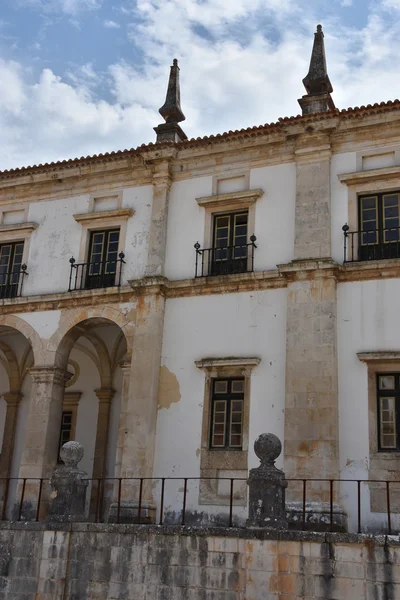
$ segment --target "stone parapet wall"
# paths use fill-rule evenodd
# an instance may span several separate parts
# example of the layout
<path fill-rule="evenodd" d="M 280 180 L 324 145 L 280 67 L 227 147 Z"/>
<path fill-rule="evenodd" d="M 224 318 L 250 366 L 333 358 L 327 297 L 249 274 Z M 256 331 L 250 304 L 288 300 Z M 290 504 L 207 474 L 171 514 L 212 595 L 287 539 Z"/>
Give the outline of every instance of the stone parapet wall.
<path fill-rule="evenodd" d="M 0 528 L 0 599 L 19 600 L 203 600 L 322 599 L 326 600 L 391 599 L 400 598 L 400 543 L 398 537 L 371 537 L 358 535 L 287 532 L 269 533 L 261 530 L 241 529 L 226 530 L 122 525 L 66 524 L 56 529 L 42 523 L 1 523 Z"/>

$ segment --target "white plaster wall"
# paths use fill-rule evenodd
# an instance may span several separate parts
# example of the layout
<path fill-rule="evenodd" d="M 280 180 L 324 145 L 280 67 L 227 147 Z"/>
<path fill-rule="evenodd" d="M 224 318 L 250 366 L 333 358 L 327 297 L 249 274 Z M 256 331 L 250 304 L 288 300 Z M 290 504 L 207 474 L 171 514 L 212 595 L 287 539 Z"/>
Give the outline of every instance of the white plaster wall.
<path fill-rule="evenodd" d="M 27 263 L 29 276 L 25 278 L 23 292 L 24 296 L 68 291 L 70 268 L 69 259 L 73 256 L 78 261 L 82 230 L 82 226 L 73 219 L 73 214 L 89 212 L 89 194 L 78 196 L 37 202 L 30 205 L 27 220 L 37 223 L 39 227 L 31 234 L 29 253 Z M 135 214 L 127 220 L 127 233 L 124 251 L 126 255 L 121 284 L 126 284 L 128 280 L 143 277 L 147 260 L 149 227 L 150 225 L 152 198 L 152 186 L 143 186 L 123 189 L 122 208 L 134 208 Z"/>
<path fill-rule="evenodd" d="M 338 286 L 338 364 L 340 463 L 342 479 L 368 479 L 369 447 L 368 412 L 368 393 L 367 366 L 358 360 L 357 353 L 371 351 L 400 350 L 400 322 L 397 300 L 400 296 L 400 280 L 389 280 L 343 283 Z M 356 484 L 349 484 L 343 488 L 348 497 L 346 501 L 352 508 L 352 513 L 356 514 L 357 507 Z M 364 518 L 368 518 L 368 505 L 367 490 L 364 488 Z"/>
<path fill-rule="evenodd" d="M 259 271 L 276 268 L 278 264 L 290 262 L 293 258 L 294 244 L 295 211 L 296 193 L 296 167 L 294 162 L 280 165 L 254 169 L 250 170 L 250 189 L 264 189 L 264 194 L 256 203 L 255 226 L 255 234 L 257 238 L 255 254 L 255 270 Z"/>
<path fill-rule="evenodd" d="M 68 291 L 70 268 L 69 259 L 73 256 L 78 259 L 81 234 L 81 227 L 74 219 L 72 214 L 88 211 L 89 195 L 32 203 L 29 208 L 28 220 L 38 224 L 38 228 L 32 233 L 27 263 L 29 276 L 25 278 L 23 292 L 24 296 L 40 294 L 63 292 Z"/>
<path fill-rule="evenodd" d="M 195 277 L 195 256 L 194 244 L 198 241 L 203 248 L 204 244 L 204 226 L 205 210 L 197 205 L 196 198 L 211 195 L 212 191 L 212 177 L 201 177 L 172 183 L 169 198 L 166 253 L 165 272 L 167 278 L 174 280 Z"/>
<path fill-rule="evenodd" d="M 122 273 L 122 285 L 127 284 L 128 280 L 140 278 L 144 276 L 147 263 L 149 233 L 151 217 L 153 190 L 153 186 L 140 186 L 142 187 L 127 188 L 123 190 L 122 208 L 134 208 L 135 214 L 127 220 L 126 242 L 124 251 L 126 264 L 124 266 Z"/>
<path fill-rule="evenodd" d="M 344 251 L 344 240 L 342 228 L 345 223 L 348 223 L 349 218 L 348 213 L 348 186 L 341 183 L 338 178 L 338 174 L 350 173 L 357 171 L 357 156 L 355 152 L 350 152 L 333 155 L 331 161 L 331 228 L 332 250 L 332 258 L 339 263 L 343 263 Z"/>
<path fill-rule="evenodd" d="M 251 379 L 249 469 L 259 464 L 253 450 L 254 439 L 263 432 L 273 432 L 283 441 L 284 431 L 285 377 L 286 329 L 286 289 L 257 292 L 175 299 L 168 300 L 166 307 L 162 362 L 178 379 L 181 397 L 180 401 L 171 405 L 169 409 L 159 409 L 158 415 L 154 472 L 154 477 L 198 477 L 200 473 L 200 451 L 205 378 L 204 372 L 196 368 L 194 361 L 208 357 L 258 356 L 262 362 L 253 370 Z M 166 499 L 166 508 L 182 487 L 182 482 L 168 482 L 171 497 Z M 196 484 L 192 482 L 188 508 L 196 506 L 198 497 Z M 282 456 L 277 463 L 283 466 Z"/>
<path fill-rule="evenodd" d="M 248 233 L 257 235 L 257 248 L 255 252 L 255 270 L 259 271 L 276 268 L 277 264 L 291 261 L 293 257 L 296 184 L 296 171 L 294 163 L 254 169 L 250 171 L 250 189 L 263 189 L 265 193 L 256 203 L 255 230 Z M 171 279 L 181 279 L 195 277 L 195 255 L 194 244 L 198 241 L 204 248 L 205 209 L 198 206 L 195 198 L 212 195 L 212 177 L 202 177 L 173 183 L 171 189 L 169 207 L 166 262 L 166 276 Z"/>

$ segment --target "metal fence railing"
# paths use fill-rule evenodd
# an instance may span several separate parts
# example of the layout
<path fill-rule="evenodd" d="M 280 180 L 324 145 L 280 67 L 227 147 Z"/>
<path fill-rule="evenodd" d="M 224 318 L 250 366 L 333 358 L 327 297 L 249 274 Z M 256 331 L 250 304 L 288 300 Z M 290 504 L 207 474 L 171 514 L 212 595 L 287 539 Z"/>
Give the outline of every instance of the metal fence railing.
<path fill-rule="evenodd" d="M 99 523 L 111 520 L 116 523 L 126 522 L 125 517 L 126 505 L 130 507 L 130 522 L 165 524 L 169 521 L 172 506 L 174 515 L 174 523 L 181 525 L 192 524 L 191 517 L 199 508 L 199 497 L 202 485 L 206 485 L 218 493 L 218 486 L 224 486 L 218 506 L 220 525 L 229 528 L 237 526 L 237 517 L 240 512 L 244 523 L 247 510 L 247 478 L 151 477 L 145 478 L 120 478 L 88 479 L 87 508 L 87 521 Z M 378 496 L 380 510 L 374 509 L 380 516 L 379 532 L 391 534 L 400 530 L 400 480 L 324 479 L 294 479 L 288 478 L 286 509 L 289 514 L 292 503 L 287 497 L 295 498 L 298 509 L 297 529 L 309 529 L 313 526 L 308 522 L 310 507 L 323 504 L 325 508 L 325 531 L 335 531 L 335 516 L 338 505 L 346 504 L 348 518 L 354 522 L 356 531 L 360 533 L 370 531 L 374 511 L 371 502 L 371 493 Z M 0 497 L 1 517 L 3 521 L 40 521 L 46 519 L 51 498 L 51 485 L 49 479 L 27 478 L 0 479 Z M 204 513 L 207 509 L 202 501 L 200 510 Z M 149 496 L 153 507 L 149 510 Z M 209 506 L 210 513 L 216 506 Z"/>

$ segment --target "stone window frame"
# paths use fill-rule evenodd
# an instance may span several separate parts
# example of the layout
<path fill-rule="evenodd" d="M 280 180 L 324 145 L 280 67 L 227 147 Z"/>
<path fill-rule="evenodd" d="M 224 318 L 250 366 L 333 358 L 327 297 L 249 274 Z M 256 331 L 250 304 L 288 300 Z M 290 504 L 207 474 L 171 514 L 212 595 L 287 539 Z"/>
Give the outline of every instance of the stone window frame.
<path fill-rule="evenodd" d="M 362 352 L 357 354 L 358 359 L 367 365 L 368 389 L 368 416 L 369 438 L 369 480 L 400 480 L 400 451 L 379 451 L 378 446 L 378 404 L 376 378 L 378 373 L 387 373 L 400 372 L 400 351 Z M 387 509 L 386 490 L 383 485 L 370 483 L 370 506 L 371 512 L 386 513 Z M 391 511 L 400 513 L 400 500 L 395 502 L 394 486 L 391 495 Z"/>
<path fill-rule="evenodd" d="M 255 228 L 255 214 L 256 202 L 264 193 L 263 189 L 256 189 L 241 191 L 196 198 L 197 205 L 205 209 L 203 248 L 211 248 L 213 243 L 213 219 L 215 215 L 219 214 L 237 212 L 248 209 L 248 218 L 247 243 L 250 243 L 250 236 L 254 234 Z"/>
<path fill-rule="evenodd" d="M 77 262 L 82 263 L 87 262 L 91 232 L 101 230 L 119 228 L 120 232 L 119 237 L 118 254 L 125 251 L 127 224 L 128 219 L 134 215 L 135 211 L 131 208 L 119 209 L 86 213 L 73 214 L 74 219 L 81 225 L 82 229 L 78 258 Z"/>
<path fill-rule="evenodd" d="M 249 429 L 251 394 L 251 375 L 253 370 L 262 360 L 258 357 L 236 357 L 232 358 L 208 358 L 195 361 L 195 366 L 204 372 L 205 377 L 200 456 L 200 478 L 215 478 L 210 480 L 201 479 L 199 487 L 199 505 L 219 505 L 224 506 L 229 505 L 229 495 L 218 493 L 218 471 L 245 471 L 247 478 L 248 466 Z M 244 378 L 243 427 L 242 450 L 224 449 L 210 449 L 210 431 L 212 412 L 212 380 L 218 378 Z M 245 484 L 234 492 L 233 504 L 237 506 L 247 506 L 247 488 Z"/>
<path fill-rule="evenodd" d="M 122 210 L 122 206 L 123 190 L 107 190 L 103 191 L 97 192 L 90 194 L 89 201 L 89 213 L 102 212 L 106 211 L 95 211 L 95 201 L 110 197 L 115 197 L 117 200 L 117 208 L 112 210 Z"/>
<path fill-rule="evenodd" d="M 75 441 L 77 419 L 79 404 L 80 399 L 82 395 L 82 392 L 76 391 L 65 391 L 64 394 L 62 409 L 62 413 L 67 412 L 72 412 L 71 425 L 71 430 L 70 434 L 71 436 L 71 440 Z M 61 429 L 62 425 L 60 422 L 60 438 L 61 436 Z M 58 462 L 61 463 L 60 457 L 58 457 Z"/>
<path fill-rule="evenodd" d="M 346 185 L 348 189 L 348 221 L 349 231 L 359 231 L 359 197 L 365 195 L 380 193 L 400 192 L 400 166 L 382 168 L 337 175 L 340 182 Z M 354 251 L 355 255 L 358 259 L 358 244 Z"/>
<path fill-rule="evenodd" d="M 24 222 L 22 223 L 0 225 L 0 243 L 1 245 L 9 243 L 20 242 L 24 242 L 24 248 L 22 258 L 22 264 L 27 264 L 27 275 L 29 272 L 29 266 L 28 261 L 31 236 L 32 232 L 36 230 L 38 226 L 38 224 L 34 222 Z"/>

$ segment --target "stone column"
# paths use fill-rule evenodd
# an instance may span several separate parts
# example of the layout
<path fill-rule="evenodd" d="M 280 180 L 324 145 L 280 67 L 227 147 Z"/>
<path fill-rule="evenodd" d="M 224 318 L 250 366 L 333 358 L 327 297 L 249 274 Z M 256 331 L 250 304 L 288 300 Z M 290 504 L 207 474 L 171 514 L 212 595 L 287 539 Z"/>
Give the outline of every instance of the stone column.
<path fill-rule="evenodd" d="M 19 471 L 19 478 L 28 478 L 24 492 L 24 509 L 23 514 L 26 519 L 34 518 L 36 510 L 36 504 L 38 496 L 38 482 L 33 482 L 32 478 L 51 478 L 57 462 L 61 418 L 65 383 L 68 379 L 68 374 L 62 369 L 52 366 L 43 366 L 30 369 L 32 380 L 32 388 L 23 449 L 21 463 Z M 46 499 L 44 494 L 42 503 L 46 503 Z"/>
<path fill-rule="evenodd" d="M 326 139 L 311 135 L 306 142 L 308 146 L 296 150 L 297 171 L 295 237 L 295 260 L 289 265 L 282 266 L 281 270 L 288 278 L 285 430 L 284 457 L 287 478 L 339 478 L 337 355 L 336 321 L 337 317 L 336 280 L 336 268 L 331 258 L 330 173 L 330 149 Z M 309 483 L 307 490 L 307 500 L 329 502 L 329 484 Z M 300 501 L 302 488 L 290 483 L 287 498 Z"/>
<path fill-rule="evenodd" d="M 106 466 L 108 445 L 109 427 L 111 403 L 116 391 L 111 388 L 101 388 L 95 391 L 97 397 L 99 401 L 98 408 L 98 415 L 96 435 L 94 455 L 93 472 L 92 476 L 93 480 L 98 479 L 104 479 L 106 476 Z M 98 482 L 92 481 L 91 498 L 90 509 L 92 514 L 101 499 L 97 498 L 99 493 L 103 495 L 106 493 L 109 487 L 106 483 L 112 483 L 103 481 L 104 488 L 101 483 L 100 491 Z"/>
<path fill-rule="evenodd" d="M 104 478 L 106 474 L 106 466 L 108 443 L 109 426 L 111 402 L 115 394 L 115 390 L 108 388 L 102 388 L 94 391 L 99 401 L 98 410 L 98 415 L 96 436 L 94 456 L 93 473 L 93 478 Z"/>
<path fill-rule="evenodd" d="M 127 410 L 129 397 L 131 370 L 131 361 L 127 361 L 119 364 L 123 374 L 122 379 L 121 404 L 117 445 L 115 471 L 115 477 L 117 478 L 121 476 L 122 463 L 126 426 Z"/>
<path fill-rule="evenodd" d="M 16 429 L 20 402 L 22 395 L 19 391 L 11 391 L 3 394 L 3 397 L 6 403 L 6 412 L 4 428 L 3 440 L 0 457 L 0 478 L 6 478 L 10 477 L 11 466 L 12 462 Z"/>

